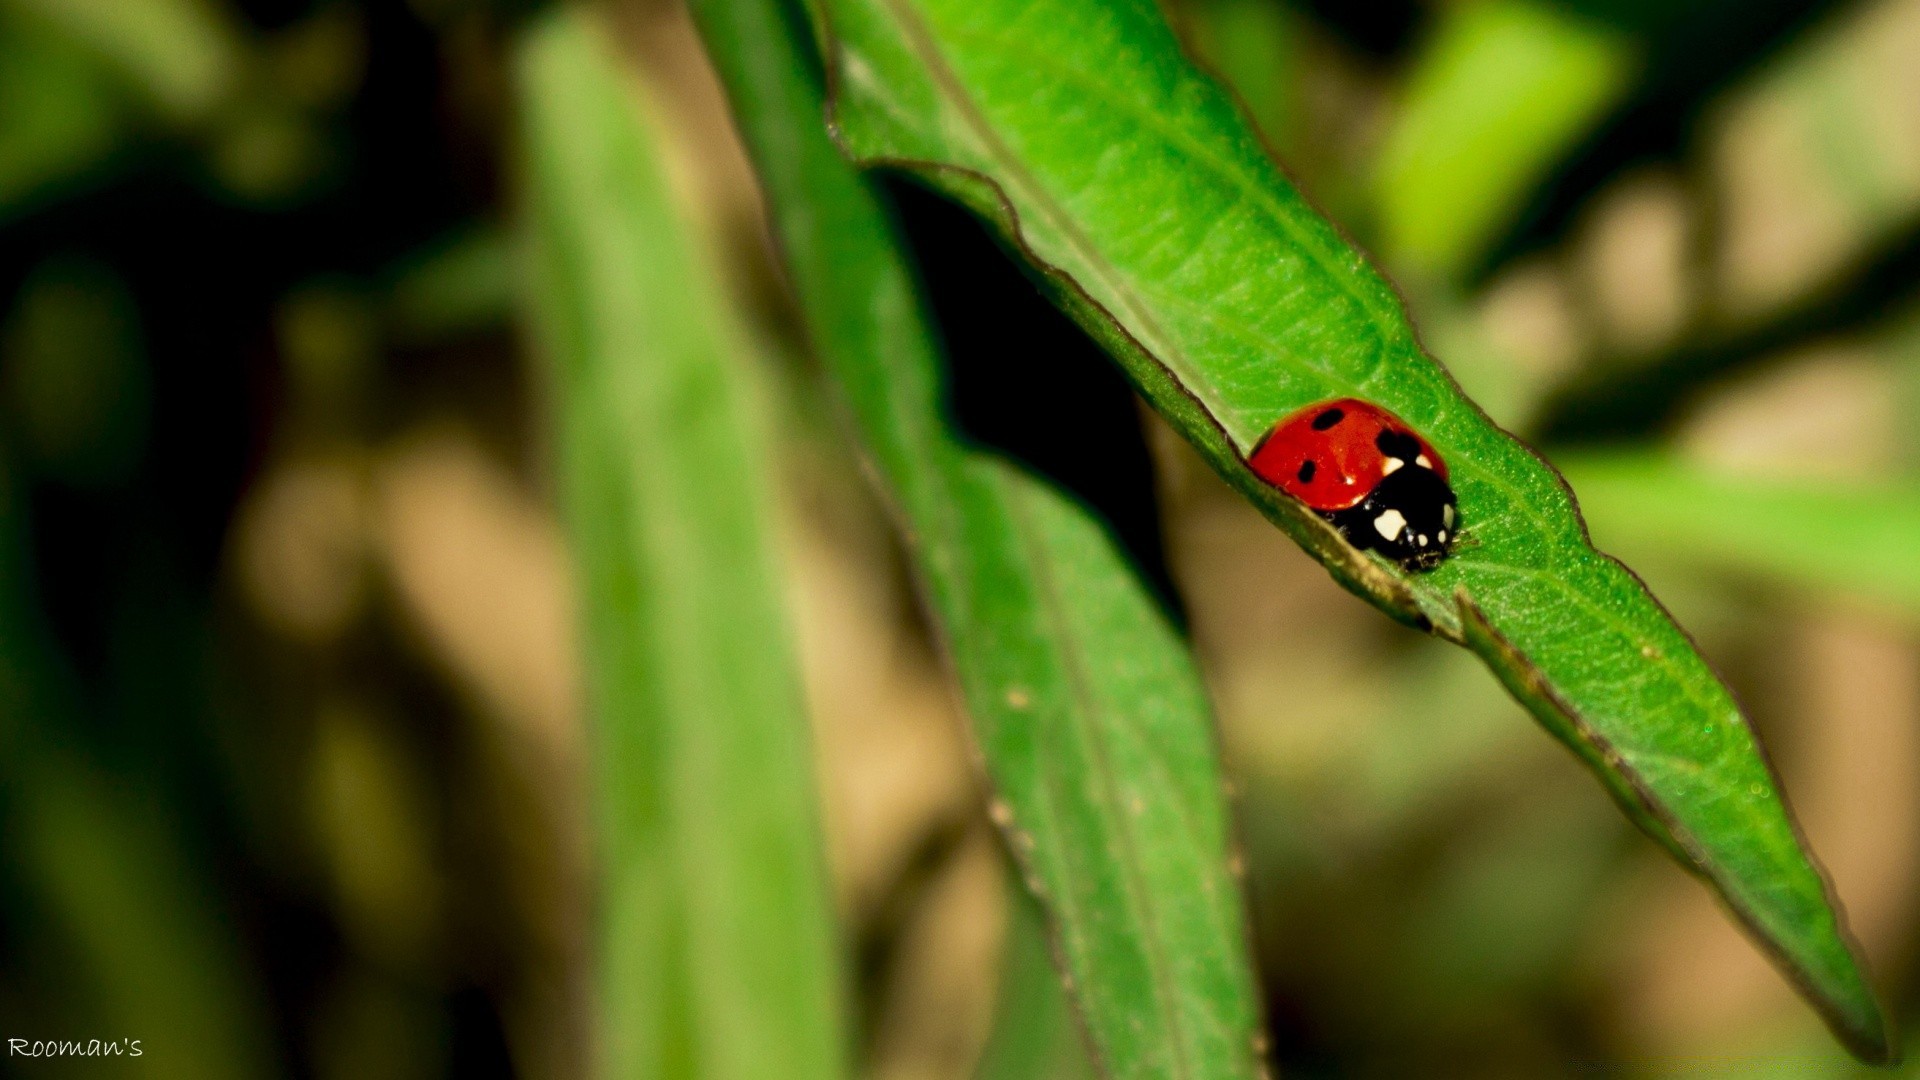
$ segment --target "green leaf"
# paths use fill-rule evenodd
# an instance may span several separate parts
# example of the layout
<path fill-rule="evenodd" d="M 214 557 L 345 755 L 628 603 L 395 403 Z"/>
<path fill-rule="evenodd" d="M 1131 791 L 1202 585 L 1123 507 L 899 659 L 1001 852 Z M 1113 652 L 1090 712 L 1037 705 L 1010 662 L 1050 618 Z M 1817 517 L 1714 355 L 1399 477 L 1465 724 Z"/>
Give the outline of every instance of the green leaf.
<path fill-rule="evenodd" d="M 1115 1077 L 1251 1077 L 1259 1074 L 1259 1021 L 1239 886 L 1229 869 L 1229 826 L 1208 706 L 1184 646 L 1101 524 L 1047 485 L 997 458 L 964 447 L 941 414 L 939 359 L 883 207 L 833 148 L 821 123 L 823 92 L 776 0 L 701 0 L 694 6 L 763 179 L 808 336 L 833 376 L 912 549 L 921 584 L 961 686 L 979 748 L 997 793 L 993 813 L 1048 915 L 1060 957 L 1102 1068 Z"/>
<path fill-rule="evenodd" d="M 974 1073 L 975 1080 L 1088 1080 L 1096 1074 L 1051 959 L 1045 914 L 1031 894 L 1019 890 L 1012 898 L 993 1028 Z"/>
<path fill-rule="evenodd" d="M 1154 4 L 1138 0 L 821 0 L 843 142 L 857 158 L 914 168 L 993 219 L 1046 276 L 1061 303 L 1116 356 L 1148 399 L 1233 484 L 1349 587 L 1396 617 L 1470 646 L 1542 723 L 1589 763 L 1638 823 L 1713 887 L 1857 1054 L 1880 1059 L 1890 1053 L 1886 1027 L 1820 873 L 1804 848 L 1745 718 L 1687 638 L 1629 571 L 1590 548 L 1567 487 L 1535 454 L 1490 423 L 1421 348 L 1392 287 L 1288 184 L 1222 91 L 1185 61 Z M 1302 505 L 1259 482 L 1243 458 L 1277 420 L 1313 402 L 1346 394 L 1378 401 L 1420 429 L 1450 462 L 1467 535 L 1457 555 L 1429 574 L 1413 575 L 1350 547 Z"/>
<path fill-rule="evenodd" d="M 1596 536 L 1607 544 L 1688 565 L 1735 570 L 1818 592 L 1841 595 L 1909 616 L 1920 615 L 1920 563 L 1913 558 L 1914 538 L 1920 535 L 1920 484 L 1850 482 L 1733 474 L 1700 467 L 1664 453 L 1585 455 L 1562 463 L 1567 475 L 1579 483 L 1583 507 Z"/>
<path fill-rule="evenodd" d="M 1375 177 L 1383 246 L 1393 265 L 1440 274 L 1459 274 L 1507 226 L 1534 183 L 1624 94 L 1634 65 L 1632 49 L 1624 35 L 1537 0 L 1473 0 L 1446 8 L 1435 31 L 1414 62 L 1404 101 L 1387 136 Z"/>
<path fill-rule="evenodd" d="M 715 277 L 669 194 L 656 129 L 600 35 L 576 13 L 539 23 L 523 45 L 519 73 L 536 318 L 558 415 L 562 495 L 579 572 L 597 784 L 600 894 L 600 1074 L 610 1077 L 831 1078 L 846 1072 L 836 945 L 818 833 L 806 719 L 782 614 L 770 535 L 767 465 L 741 346 L 726 331 Z"/>

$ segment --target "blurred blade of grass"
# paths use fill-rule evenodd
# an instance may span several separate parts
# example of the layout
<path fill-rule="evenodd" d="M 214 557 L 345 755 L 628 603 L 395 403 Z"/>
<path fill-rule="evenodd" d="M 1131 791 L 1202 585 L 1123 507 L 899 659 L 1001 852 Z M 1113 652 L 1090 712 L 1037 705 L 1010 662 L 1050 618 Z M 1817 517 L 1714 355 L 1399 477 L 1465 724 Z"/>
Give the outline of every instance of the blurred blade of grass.
<path fill-rule="evenodd" d="M 36 1021 L 59 1026 L 54 1030 L 25 1031 L 10 1017 L 8 1037 L 140 1040 L 144 1076 L 233 1080 L 273 1075 L 271 1021 L 211 878 L 180 832 L 180 808 L 153 800 L 151 789 L 99 770 L 73 742 L 83 729 L 83 692 L 49 638 L 31 596 L 22 492 L 6 461 L 0 459 L 0 819 L 6 822 L 5 893 L 29 908 L 6 913 L 10 929 L 30 936 L 34 945 L 20 956 L 47 965 L 10 974 L 35 992 Z"/>
<path fill-rule="evenodd" d="M 1667 453 L 1642 452 L 1570 457 L 1561 463 L 1566 474 L 1578 483 L 1584 509 L 1596 538 L 1607 546 L 1683 564 L 1755 574 L 1799 588 L 1845 596 L 1910 617 L 1920 617 L 1920 485 L 1911 481 L 1872 484 L 1735 475 L 1695 466 Z"/>
<path fill-rule="evenodd" d="M 512 241 L 502 229 L 481 225 L 447 237 L 406 259 L 392 277 L 386 311 L 396 334 L 408 340 L 435 340 L 499 327 L 510 317 L 514 284 Z"/>
<path fill-rule="evenodd" d="M 212 895 L 210 878 L 191 861 L 168 813 L 160 813 L 131 785 L 101 775 L 75 756 L 43 741 L 12 760 L 6 804 L 10 850 L 33 895 L 50 914 L 75 963 L 71 969 L 38 973 L 48 986 L 79 977 L 81 995 L 99 1010 L 98 1014 L 64 1018 L 73 1025 L 47 1037 L 137 1038 L 150 1058 L 142 1072 L 189 1080 L 272 1076 L 269 1019 L 239 953 L 241 944 Z M 11 1030 L 14 1037 L 41 1034 Z"/>
<path fill-rule="evenodd" d="M 966 449 L 941 412 L 941 361 L 883 206 L 831 145 L 822 122 L 823 90 L 797 14 L 774 0 L 698 0 L 693 6 L 762 178 L 808 335 L 834 377 L 911 546 L 927 600 L 953 663 L 997 797 L 993 813 L 1051 919 L 1065 971 L 1103 1067 L 1113 1076 L 1249 1077 L 1259 1074 L 1259 1021 L 1239 886 L 1229 871 L 1229 827 L 1207 702 L 1186 650 L 1102 524 L 1053 489 L 1000 459 Z"/>
<path fill-rule="evenodd" d="M 1805 848 L 1745 717 L 1685 634 L 1627 569 L 1592 549 L 1565 483 L 1537 456 L 1491 423 L 1423 351 L 1396 293 L 1276 169 L 1229 98 L 1184 59 L 1154 4 L 1114 5 L 1095 0 L 815 0 L 829 40 L 836 129 L 857 159 L 912 169 L 991 220 L 1044 274 L 1058 302 L 1111 351 L 1158 410 L 1234 486 L 1356 593 L 1397 618 L 1469 646 L 1546 728 L 1586 762 L 1634 821 L 1713 888 L 1851 1048 L 1869 1060 L 1891 1053 L 1886 1023 L 1822 875 Z M 1348 395 L 1374 400 L 1418 427 L 1449 461 L 1465 530 L 1460 550 L 1432 572 L 1418 575 L 1354 549 L 1303 505 L 1258 480 L 1243 459 L 1277 420 L 1313 402 Z"/>
<path fill-rule="evenodd" d="M 108 74 L 94 57 L 61 35 L 0 6 L 0 223 L 17 213 L 21 204 L 100 164 L 111 152 L 122 127 L 124 102 Z"/>
<path fill-rule="evenodd" d="M 224 9 L 206 0 L 0 0 L 0 4 L 44 18 L 113 63 L 171 122 L 192 123 L 206 118 L 227 96 L 238 78 L 244 53 L 240 30 Z"/>
<path fill-rule="evenodd" d="M 1047 932 L 1046 914 L 1033 895 L 1017 888 L 1009 906 L 1009 919 L 993 1028 L 973 1075 L 978 1080 L 1090 1080 L 1097 1075 L 1085 1044 L 1083 1035 L 1053 964 Z"/>
<path fill-rule="evenodd" d="M 1443 8 L 1438 25 L 1413 63 L 1403 103 L 1386 138 L 1374 179 L 1384 255 L 1397 269 L 1453 279 L 1466 272 L 1514 216 L 1536 182 L 1625 93 L 1633 67 L 1631 43 L 1620 34 L 1539 0 L 1475 0 Z"/>
<path fill-rule="evenodd" d="M 845 1073 L 841 991 L 802 699 L 784 627 L 772 543 L 768 463 L 740 345 L 727 331 L 716 278 L 669 191 L 658 126 L 597 28 L 576 10 L 531 28 L 519 54 L 535 315 L 560 425 L 560 483 L 578 566 L 598 785 L 600 896 L 600 1074 L 608 1077 L 827 1078 Z"/>

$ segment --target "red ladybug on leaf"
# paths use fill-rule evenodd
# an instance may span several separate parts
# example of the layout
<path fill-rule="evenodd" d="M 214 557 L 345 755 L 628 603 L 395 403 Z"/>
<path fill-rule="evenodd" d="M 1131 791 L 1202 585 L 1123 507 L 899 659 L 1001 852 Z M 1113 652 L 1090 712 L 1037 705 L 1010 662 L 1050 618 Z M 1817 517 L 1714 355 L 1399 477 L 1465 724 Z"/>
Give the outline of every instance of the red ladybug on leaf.
<path fill-rule="evenodd" d="M 1255 449 L 1248 464 L 1262 479 L 1299 499 L 1335 526 L 1353 547 L 1376 550 L 1410 570 L 1429 571 L 1445 559 L 1458 535 L 1456 502 L 1444 460 L 1433 447 L 1390 411 L 1360 399 L 1348 398 L 1311 405 L 1280 421 Z"/>

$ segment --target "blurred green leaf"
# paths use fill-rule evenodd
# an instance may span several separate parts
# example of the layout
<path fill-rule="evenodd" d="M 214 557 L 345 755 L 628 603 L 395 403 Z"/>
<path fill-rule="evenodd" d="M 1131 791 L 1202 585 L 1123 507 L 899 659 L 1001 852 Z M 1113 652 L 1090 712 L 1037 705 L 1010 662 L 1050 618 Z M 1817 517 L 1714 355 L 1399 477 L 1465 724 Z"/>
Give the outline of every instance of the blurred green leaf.
<path fill-rule="evenodd" d="M 92 56 L 60 35 L 0 8 L 0 219 L 26 200 L 101 163 L 111 152 L 122 123 L 124 103 L 105 70 Z"/>
<path fill-rule="evenodd" d="M 407 260 L 399 269 L 390 288 L 389 315 L 398 334 L 411 339 L 438 339 L 500 326 L 511 312 L 516 269 L 509 237 L 498 228 L 478 227 L 444 239 Z"/>
<path fill-rule="evenodd" d="M 782 622 L 772 544 L 767 464 L 740 345 L 726 329 L 716 278 L 670 197 L 657 127 L 601 34 L 577 12 L 541 21 L 528 33 L 519 60 L 536 316 L 560 424 L 560 483 L 579 572 L 598 790 L 601 891 L 599 1065 L 607 1077 L 829 1078 L 846 1071 L 835 936 L 819 842 L 805 713 Z"/>
<path fill-rule="evenodd" d="M 0 330 L 0 392 L 14 437 L 37 466 L 72 484 L 104 484 L 125 479 L 144 449 L 151 393 L 147 363 L 133 300 L 120 280 L 106 267 L 76 259 L 56 259 L 33 269 Z"/>
<path fill-rule="evenodd" d="M 950 654 L 997 797 L 993 813 L 1049 915 L 1070 986 L 1103 1067 L 1113 1076 L 1249 1077 L 1259 1074 L 1259 1022 L 1239 885 L 1230 873 L 1228 824 L 1207 702 L 1182 643 L 1101 524 L 1054 489 L 999 459 L 964 447 L 941 413 L 941 364 L 882 206 L 834 150 L 820 122 L 823 93 L 776 0 L 700 0 L 694 7 L 761 173 L 810 339 L 835 378 L 907 537 L 942 640 Z"/>
<path fill-rule="evenodd" d="M 322 130 L 292 102 L 256 95 L 223 115 L 222 122 L 211 136 L 206 159 L 210 172 L 226 190 L 248 202 L 272 207 L 287 204 L 315 193 L 328 178 L 337 150 Z"/>
<path fill-rule="evenodd" d="M 338 424 L 349 421 L 356 407 L 368 394 L 381 360 L 382 339 L 378 311 L 359 286 L 335 279 L 320 278 L 293 288 L 278 301 L 274 314 L 277 347 L 287 376 L 291 407 Z"/>
<path fill-rule="evenodd" d="M 243 54 L 240 32 L 223 8 L 207 0 L 0 0 L 0 4 L 46 19 L 114 64 L 170 121 L 194 123 L 205 118 L 226 98 L 238 76 Z"/>
<path fill-rule="evenodd" d="M 112 97 L 97 102 L 78 90 L 62 95 L 35 94 L 21 111 L 52 114 L 73 128 L 83 119 L 94 127 L 113 124 L 92 136 L 103 141 L 123 133 L 124 116 L 143 112 L 173 134 L 187 133 L 198 141 L 208 173 L 226 191 L 250 203 L 276 205 L 314 194 L 343 171 L 343 150 L 318 113 L 337 107 L 359 82 L 359 28 L 350 18 L 319 13 L 263 46 L 222 0 L 0 0 L 0 18 L 24 28 L 54 56 L 77 56 Z M 6 181 L 7 166 L 0 164 L 0 185 Z M 47 66 L 36 57 L 29 70 Z"/>
<path fill-rule="evenodd" d="M 1443 8 L 1437 27 L 1414 62 L 1402 105 L 1387 136 L 1375 177 L 1383 250 L 1393 265 L 1446 277 L 1462 273 L 1510 221 L 1535 184 L 1625 91 L 1633 64 L 1630 43 L 1618 33 L 1537 0 L 1472 0 Z"/>
<path fill-rule="evenodd" d="M 1618 853 L 1619 822 L 1592 793 L 1564 788 L 1518 802 L 1520 812 L 1467 835 L 1450 837 L 1445 854 L 1438 855 L 1424 896 L 1400 930 L 1405 936 L 1397 947 L 1414 985 L 1400 992 L 1414 991 L 1429 1010 L 1455 1010 L 1526 985 L 1548 985 L 1565 966 L 1596 901 L 1607 894 L 1608 875 Z"/>
<path fill-rule="evenodd" d="M 26 939 L 47 977 L 35 985 L 37 1021 L 61 1025 L 58 1031 L 11 1030 L 13 1038 L 139 1039 L 143 1050 L 140 1074 L 184 1080 L 241 1080 L 272 1075 L 271 1021 L 259 1004 L 263 998 L 209 874 L 180 829 L 179 807 L 158 801 L 156 791 L 100 768 L 76 745 L 75 734 L 86 729 L 83 691 L 38 618 L 32 593 L 24 501 L 9 462 L 0 457 L 0 819 L 6 823 L 5 870 L 10 899 L 27 902 L 9 911 L 10 929 Z"/>
<path fill-rule="evenodd" d="M 1075 0 L 819 0 L 839 97 L 834 114 L 848 149 L 860 159 L 913 168 L 990 218 L 1045 272 L 1060 302 L 1117 357 L 1158 410 L 1228 479 L 1353 590 L 1399 618 L 1469 645 L 1543 725 L 1586 760 L 1638 824 L 1713 886 L 1857 1054 L 1874 1059 L 1889 1054 L 1887 1030 L 1820 873 L 1805 850 L 1745 718 L 1688 639 L 1630 573 L 1589 546 L 1565 484 L 1525 447 L 1492 425 L 1422 351 L 1391 286 L 1286 182 L 1225 94 L 1186 62 L 1154 5 Z M 1430 574 L 1414 575 L 1351 548 L 1306 508 L 1257 480 L 1243 458 L 1277 420 L 1312 402 L 1346 394 L 1378 401 L 1419 428 L 1450 462 L 1466 531 L 1458 554 Z"/>
<path fill-rule="evenodd" d="M 97 773 L 73 755 L 43 742 L 11 765 L 6 808 L 10 846 L 46 910 L 57 913 L 57 925 L 98 1016 L 71 1018 L 90 1022 L 86 1037 L 140 1039 L 148 1075 L 195 1080 L 236 1080 L 273 1074 L 266 1042 L 271 1020 L 258 1006 L 262 988 L 251 984 L 226 915 L 208 891 L 209 877 L 185 855 L 182 839 L 136 788 Z"/>
<path fill-rule="evenodd" d="M 1582 505 L 1597 541 L 1608 546 L 1697 567 L 1747 572 L 1803 589 L 1846 596 L 1911 616 L 1920 615 L 1920 563 L 1913 555 L 1920 532 L 1920 482 L 1867 483 L 1730 474 L 1696 466 L 1669 454 L 1643 453 L 1577 456 L 1562 462 L 1565 474 L 1579 485 Z"/>

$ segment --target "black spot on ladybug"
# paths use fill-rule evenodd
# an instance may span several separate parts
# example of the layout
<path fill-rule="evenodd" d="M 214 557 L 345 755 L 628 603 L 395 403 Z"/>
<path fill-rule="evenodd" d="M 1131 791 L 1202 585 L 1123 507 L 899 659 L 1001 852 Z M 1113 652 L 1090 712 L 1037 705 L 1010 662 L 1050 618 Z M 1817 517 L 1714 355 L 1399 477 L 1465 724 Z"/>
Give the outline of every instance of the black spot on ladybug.
<path fill-rule="evenodd" d="M 1339 424 L 1345 418 L 1345 411 L 1339 408 L 1331 408 L 1317 415 L 1311 423 L 1312 429 L 1318 431 L 1326 431 Z"/>
<path fill-rule="evenodd" d="M 1418 440 L 1409 434 L 1390 430 L 1382 430 L 1375 439 L 1375 445 L 1385 456 L 1411 463 L 1422 453 Z"/>
<path fill-rule="evenodd" d="M 1299 468 L 1297 474 L 1298 478 L 1301 483 L 1310 483 L 1315 475 L 1316 469 L 1316 463 L 1311 460 L 1306 460 Z"/>

